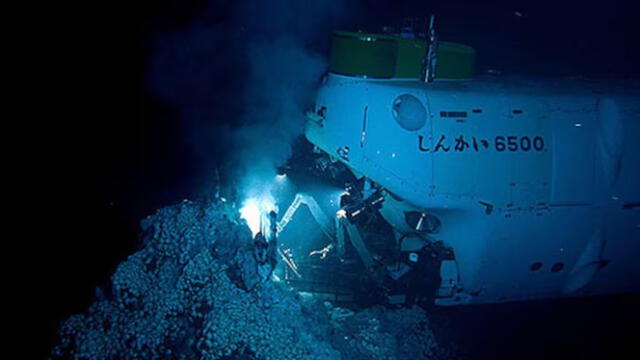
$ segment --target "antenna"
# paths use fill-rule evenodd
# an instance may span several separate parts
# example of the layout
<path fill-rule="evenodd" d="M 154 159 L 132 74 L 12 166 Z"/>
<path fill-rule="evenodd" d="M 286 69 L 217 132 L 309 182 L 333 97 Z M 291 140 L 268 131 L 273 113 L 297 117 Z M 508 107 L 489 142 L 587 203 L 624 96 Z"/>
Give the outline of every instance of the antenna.
<path fill-rule="evenodd" d="M 438 42 L 434 26 L 435 16 L 431 14 L 429 27 L 428 32 L 428 38 L 429 44 L 425 67 L 425 76 L 423 80 L 425 82 L 432 82 L 435 76 L 435 72 L 437 60 L 437 46 Z"/>
<path fill-rule="evenodd" d="M 216 185 L 215 190 L 216 188 L 215 194 L 215 198 L 218 199 L 220 198 L 220 178 L 218 168 L 216 165 L 215 172 Z"/>

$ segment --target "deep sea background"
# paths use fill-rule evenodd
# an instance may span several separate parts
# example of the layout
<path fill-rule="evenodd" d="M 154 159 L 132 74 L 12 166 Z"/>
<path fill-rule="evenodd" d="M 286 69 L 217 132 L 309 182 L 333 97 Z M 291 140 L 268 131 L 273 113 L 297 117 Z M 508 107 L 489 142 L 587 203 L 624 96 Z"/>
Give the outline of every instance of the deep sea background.
<path fill-rule="evenodd" d="M 477 49 L 477 70 L 498 69 L 504 73 L 544 76 L 581 76 L 601 78 L 640 78 L 640 64 L 637 15 L 630 1 L 616 0 L 595 3 L 575 1 L 420 1 L 412 0 L 380 1 L 348 0 L 311 3 L 279 0 L 269 1 L 158 0 L 151 2 L 120 3 L 108 2 L 73 5 L 73 14 L 56 24 L 64 28 L 56 51 L 47 50 L 43 55 L 57 59 L 54 71 L 61 90 L 52 95 L 55 104 L 42 131 L 37 172 L 44 180 L 37 189 L 43 215 L 38 226 L 48 231 L 38 242 L 38 263 L 42 266 L 30 284 L 44 299 L 38 307 L 38 359 L 46 356 L 53 342 L 57 324 L 71 314 L 85 311 L 93 299 L 95 286 L 108 280 L 119 262 L 136 249 L 139 220 L 158 208 L 188 198 L 211 195 L 214 169 L 251 146 L 234 140 L 232 135 L 248 121 L 244 113 L 254 84 L 246 72 L 254 58 L 247 55 L 247 43 L 293 37 L 296 45 L 320 59 L 327 56 L 331 28 L 379 31 L 383 25 L 396 25 L 406 16 L 425 17 L 435 12 L 440 39 L 465 43 Z M 477 351 L 478 357 L 486 357 L 629 358 L 638 353 L 639 301 L 637 295 L 434 310 L 434 328 Z M 614 352 L 624 351 L 625 357 L 615 356 Z"/>

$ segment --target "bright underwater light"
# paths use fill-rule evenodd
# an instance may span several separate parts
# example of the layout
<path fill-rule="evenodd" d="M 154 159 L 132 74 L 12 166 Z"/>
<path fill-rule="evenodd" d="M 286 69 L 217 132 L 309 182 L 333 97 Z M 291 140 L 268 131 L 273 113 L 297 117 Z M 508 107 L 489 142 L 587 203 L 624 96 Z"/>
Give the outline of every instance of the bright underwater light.
<path fill-rule="evenodd" d="M 257 197 L 252 197 L 245 200 L 240 210 L 240 217 L 246 221 L 254 237 L 258 232 L 269 229 L 269 221 L 268 214 L 272 211 L 277 211 L 277 206 L 275 205 L 275 201 L 271 195 L 265 195 Z"/>

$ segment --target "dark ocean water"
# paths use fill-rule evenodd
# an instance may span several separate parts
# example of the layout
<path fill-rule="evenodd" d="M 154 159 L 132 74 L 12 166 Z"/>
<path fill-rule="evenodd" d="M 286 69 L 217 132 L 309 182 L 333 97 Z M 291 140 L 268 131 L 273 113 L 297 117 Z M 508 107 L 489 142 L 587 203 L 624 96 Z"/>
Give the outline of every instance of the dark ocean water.
<path fill-rule="evenodd" d="M 237 126 L 243 103 L 236 98 L 248 89 L 243 69 L 245 64 L 240 50 L 228 38 L 241 31 L 229 19 L 248 18 L 247 22 L 269 24 L 270 17 L 296 17 L 295 13 L 266 16 L 249 12 L 238 15 L 233 1 L 172 1 L 165 0 L 132 7 L 113 5 L 82 9 L 85 15 L 73 20 L 82 23 L 65 40 L 72 50 L 64 68 L 73 91 L 64 97 L 73 99 L 74 105 L 60 110 L 59 118 L 67 120 L 54 127 L 51 138 L 42 144 L 47 173 L 53 174 L 41 199 L 51 211 L 44 221 L 56 243 L 45 242 L 42 263 L 44 271 L 39 286 L 56 294 L 43 306 L 41 356 L 49 352 L 57 324 L 71 314 L 83 312 L 93 300 L 95 286 L 106 281 L 120 262 L 136 249 L 140 219 L 165 205 L 211 193 L 213 170 L 236 151 L 222 135 L 226 128 Z M 505 73 L 548 76 L 582 76 L 602 78 L 640 78 L 637 31 L 630 2 L 618 1 L 604 3 L 520 1 L 511 6 L 495 1 L 483 2 L 467 1 L 432 3 L 405 1 L 377 1 L 364 5 L 359 2 L 333 2 L 346 10 L 317 28 L 377 29 L 406 17 L 437 13 L 441 39 L 474 45 L 478 53 L 478 70 L 499 69 Z M 636 295 L 429 310 L 433 317 L 433 327 L 459 346 L 473 358 L 590 358 L 613 357 L 614 352 L 624 352 L 627 359 L 637 352 L 639 301 Z M 186 29 L 197 19 L 219 34 L 209 42 L 217 58 L 191 58 L 197 70 L 210 63 L 214 70 L 203 82 L 201 72 L 181 73 L 178 102 L 167 101 L 150 85 L 149 74 L 158 39 Z M 308 46 L 322 54 L 328 49 L 328 33 L 309 32 Z M 80 32 L 91 33 L 91 43 L 81 39 Z M 261 34 L 243 33 L 238 41 Z M 168 68 L 183 60 L 171 57 Z M 72 210 L 56 211 L 61 205 Z"/>
<path fill-rule="evenodd" d="M 636 341 L 638 334 L 636 325 L 640 319 L 640 313 L 638 306 L 640 299 L 639 295 L 624 295 L 574 299 L 552 300 L 463 307 L 434 309 L 431 315 L 435 333 L 446 334 L 460 349 L 463 354 L 469 358 L 494 359 L 518 358 L 523 359 L 587 359 L 610 358 L 630 359 L 637 358 L 639 353 Z"/>

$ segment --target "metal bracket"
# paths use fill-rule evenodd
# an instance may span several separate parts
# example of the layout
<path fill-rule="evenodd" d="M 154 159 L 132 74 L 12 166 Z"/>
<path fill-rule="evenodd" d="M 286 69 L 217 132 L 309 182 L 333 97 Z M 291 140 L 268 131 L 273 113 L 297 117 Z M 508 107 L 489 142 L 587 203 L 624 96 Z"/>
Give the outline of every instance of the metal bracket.
<path fill-rule="evenodd" d="M 313 122 L 322 127 L 326 116 L 326 106 L 325 108 L 324 106 L 317 110 L 318 111 L 310 110 L 306 111 L 305 116 L 308 120 Z"/>

